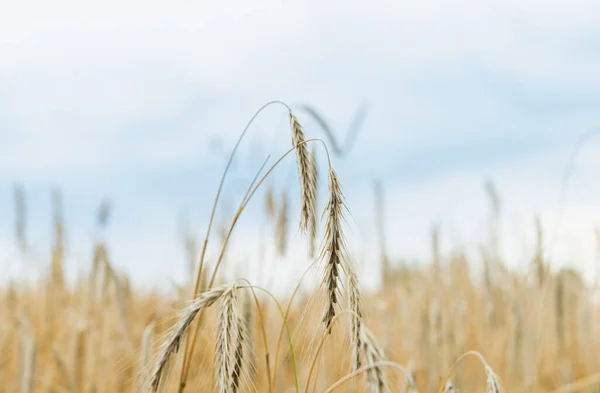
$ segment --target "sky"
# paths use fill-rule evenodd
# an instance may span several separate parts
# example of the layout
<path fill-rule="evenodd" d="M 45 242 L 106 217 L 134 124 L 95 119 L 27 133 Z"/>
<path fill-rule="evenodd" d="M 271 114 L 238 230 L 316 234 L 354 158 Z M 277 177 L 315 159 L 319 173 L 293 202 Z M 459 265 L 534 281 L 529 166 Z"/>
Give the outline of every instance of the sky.
<path fill-rule="evenodd" d="M 145 283 L 187 277 L 180 230 L 184 225 L 202 242 L 214 196 L 228 156 L 245 124 L 264 103 L 279 99 L 295 109 L 308 137 L 325 137 L 317 123 L 298 108 L 305 103 L 317 108 L 341 140 L 359 107 L 369 108 L 355 143 L 345 157 L 332 156 L 351 211 L 346 231 L 354 258 L 374 284 L 377 280 L 378 240 L 375 234 L 373 183 L 376 178 L 384 184 L 384 221 L 388 251 L 394 259 L 425 260 L 430 256 L 430 230 L 439 224 L 445 254 L 459 246 L 474 253 L 476 243 L 486 241 L 491 208 L 482 184 L 492 178 L 501 198 L 501 250 L 509 266 L 525 269 L 535 248 L 534 216 L 540 215 L 546 236 L 544 247 L 554 266 L 575 266 L 593 278 L 597 263 L 594 229 L 600 222 L 600 189 L 596 175 L 600 166 L 600 138 L 590 135 L 573 156 L 581 137 L 600 128 L 600 26 L 596 23 L 600 4 L 592 0 L 559 1 L 315 1 L 104 0 L 84 2 L 27 0 L 2 4 L 0 18 L 0 269 L 23 275 L 23 267 L 40 271 L 47 261 L 51 237 L 51 190 L 57 186 L 63 193 L 70 270 L 77 273 L 89 268 L 93 244 L 99 238 L 107 240 L 114 265 Z M 297 177 L 292 157 L 275 170 L 271 182 L 278 196 L 286 188 L 292 197 L 291 257 L 281 261 L 271 250 L 272 225 L 264 218 L 262 194 L 252 202 L 237 228 L 228 257 L 244 271 L 268 266 L 258 281 L 283 273 L 296 275 L 306 268 L 303 236 L 295 229 L 299 217 Z M 230 220 L 243 193 L 268 154 L 272 161 L 291 146 L 286 109 L 275 104 L 261 113 L 245 138 L 227 181 L 216 220 Z M 27 237 L 33 252 L 24 257 L 15 250 L 13 184 L 23 184 L 27 198 Z M 108 228 L 99 232 L 94 225 L 97 206 L 108 197 L 113 210 Z M 326 157 L 319 151 L 320 173 L 326 170 Z M 213 244 L 208 253 L 213 258 L 218 248 Z"/>

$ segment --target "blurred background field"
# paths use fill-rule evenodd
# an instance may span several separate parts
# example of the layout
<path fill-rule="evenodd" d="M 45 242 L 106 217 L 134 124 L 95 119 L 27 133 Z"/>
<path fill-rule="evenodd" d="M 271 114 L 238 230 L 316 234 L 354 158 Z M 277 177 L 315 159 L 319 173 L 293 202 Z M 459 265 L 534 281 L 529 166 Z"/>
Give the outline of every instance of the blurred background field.
<path fill-rule="evenodd" d="M 545 234 L 537 220 L 537 247 L 526 263 L 518 269 L 510 269 L 499 255 L 495 220 L 501 217 L 491 212 L 489 242 L 478 244 L 480 256 L 470 259 L 459 246 L 451 253 L 440 252 L 438 228 L 430 233 L 431 258 L 411 263 L 388 254 L 382 247 L 380 257 L 358 265 L 359 277 L 377 274 L 378 286 L 363 292 L 364 320 L 378 340 L 388 359 L 403 365 L 412 373 L 417 391 L 435 392 L 441 380 L 461 354 L 474 349 L 482 354 L 509 391 L 587 391 L 600 384 L 596 328 L 600 316 L 597 299 L 598 276 L 586 277 L 573 268 L 552 268 L 543 248 Z M 199 252 L 195 238 L 182 236 L 181 243 L 189 259 L 174 259 L 170 263 L 188 266 L 187 281 L 178 283 L 167 278 L 153 289 L 137 284 L 135 276 L 124 273 L 113 265 L 110 243 L 97 239 L 76 278 L 64 277 L 67 250 L 64 233 L 69 231 L 60 213 L 63 208 L 59 191 L 54 193 L 55 214 L 49 260 L 37 260 L 32 275 L 5 280 L 2 291 L 1 362 L 0 376 L 4 391 L 110 392 L 149 391 L 149 376 L 160 350 L 179 314 L 189 303 Z M 277 281 L 285 278 L 287 289 L 278 291 L 284 309 L 295 284 L 303 280 L 287 319 L 295 348 L 295 360 L 285 345 L 277 351 L 282 317 L 268 296 L 259 293 L 260 320 L 249 297 L 243 299 L 244 315 L 248 318 L 253 368 L 243 388 L 249 391 L 294 391 L 294 360 L 301 380 L 306 378 L 321 332 L 321 301 L 316 292 L 322 269 L 315 267 L 311 258 L 288 258 L 288 234 L 297 231 L 296 215 L 274 196 L 270 185 L 262 195 L 268 239 L 272 241 L 281 264 L 308 272 L 308 276 L 279 277 L 264 268 L 227 255 L 218 282 L 225 283 L 254 274 L 262 287 L 272 288 Z M 194 391 L 209 391 L 215 387 L 214 355 L 218 314 L 210 310 L 201 330 L 188 385 Z M 336 334 L 328 340 L 317 367 L 316 391 L 322 391 L 347 373 L 350 363 L 345 322 L 336 325 Z M 18 251 L 13 263 L 24 263 L 34 253 L 25 236 L 27 204 L 20 188 L 15 188 L 17 216 L 14 241 Z M 460 364 L 452 379 L 452 388 L 470 392 L 485 388 L 485 378 L 479 363 L 470 359 Z M 110 205 L 106 202 L 97 210 L 97 232 L 103 231 L 110 221 Z M 389 374 L 391 391 L 411 389 L 405 379 Z M 265 336 L 271 357 L 270 365 L 277 371 L 271 384 L 263 360 L 266 355 Z M 348 391 L 366 391 L 362 381 L 345 387 Z M 172 374 L 163 389 L 177 391 Z M 206 272 L 214 268 L 215 258 L 207 258 Z M 217 233 L 212 241 L 222 245 L 223 237 Z M 374 216 L 385 216 L 385 211 L 376 209 Z M 235 256 L 236 245 L 234 241 L 230 248 Z M 262 323 L 266 329 L 261 337 Z"/>

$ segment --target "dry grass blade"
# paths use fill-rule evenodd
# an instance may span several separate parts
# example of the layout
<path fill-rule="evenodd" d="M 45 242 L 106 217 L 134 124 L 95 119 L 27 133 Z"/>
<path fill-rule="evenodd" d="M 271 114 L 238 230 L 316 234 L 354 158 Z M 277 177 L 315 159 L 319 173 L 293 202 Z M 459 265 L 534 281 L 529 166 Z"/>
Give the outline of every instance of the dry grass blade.
<path fill-rule="evenodd" d="M 296 154 L 301 194 L 301 212 L 300 229 L 311 236 L 316 227 L 316 176 L 305 141 L 303 130 L 297 119 L 291 111 L 290 113 L 290 123 L 292 134 L 292 139 L 293 145 L 296 149 Z"/>
<path fill-rule="evenodd" d="M 327 291 L 327 303 L 326 310 L 323 321 L 329 330 L 331 322 L 335 316 L 339 284 L 339 277 L 343 268 L 342 264 L 345 259 L 345 247 L 341 221 L 343 217 L 342 209 L 345 207 L 343 197 L 337 176 L 334 170 L 330 167 L 329 172 L 329 200 L 323 215 L 326 215 L 325 236 L 325 242 L 320 256 L 325 260 L 325 271 L 323 280 Z"/>
<path fill-rule="evenodd" d="M 230 287 L 221 287 L 204 292 L 185 310 L 167 341 L 160 352 L 151 380 L 152 391 L 156 392 L 159 387 L 162 375 L 170 359 L 178 350 L 182 340 L 187 331 L 200 311 L 213 305 L 225 292 Z"/>

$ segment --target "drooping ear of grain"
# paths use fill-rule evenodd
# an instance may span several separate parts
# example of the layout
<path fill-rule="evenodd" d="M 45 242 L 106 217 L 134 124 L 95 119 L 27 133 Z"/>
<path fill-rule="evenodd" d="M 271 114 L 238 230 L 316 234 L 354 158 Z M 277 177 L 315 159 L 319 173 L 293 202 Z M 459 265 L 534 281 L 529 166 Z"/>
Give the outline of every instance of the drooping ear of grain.
<path fill-rule="evenodd" d="M 220 393 L 234 393 L 237 387 L 237 382 L 239 382 L 239 373 L 236 377 L 235 371 L 238 355 L 236 345 L 237 337 L 240 327 L 238 326 L 239 320 L 236 316 L 237 298 L 235 287 L 229 289 L 223 294 L 219 318 L 216 355 L 217 381 L 218 389 Z"/>
<path fill-rule="evenodd" d="M 184 336 L 200 311 L 211 306 L 221 297 L 228 287 L 221 287 L 202 292 L 199 296 L 182 314 L 165 343 L 160 350 L 156 364 L 150 381 L 153 392 L 156 392 L 159 388 L 161 379 L 169 361 L 174 354 L 178 351 Z"/>
<path fill-rule="evenodd" d="M 301 210 L 300 229 L 311 236 L 316 229 L 316 176 L 312 162 L 305 141 L 304 133 L 302 128 L 294 114 L 290 111 L 290 123 L 292 134 L 292 139 L 293 145 L 296 149 L 296 155 L 299 178 L 301 197 Z"/>
<path fill-rule="evenodd" d="M 337 176 L 334 170 L 330 167 L 329 172 L 329 200 L 323 213 L 326 217 L 324 245 L 321 254 L 325 264 L 323 282 L 327 292 L 326 309 L 323 319 L 326 329 L 329 329 L 332 321 L 336 314 L 336 307 L 338 302 L 339 288 L 339 279 L 343 269 L 342 262 L 346 259 L 345 240 L 343 234 L 342 224 L 344 203 L 343 196 Z"/>
<path fill-rule="evenodd" d="M 354 267 L 349 261 L 346 265 L 347 281 L 348 299 L 350 311 L 350 341 L 352 349 L 352 371 L 358 370 L 361 366 L 361 346 L 362 310 L 360 290 L 359 291 L 358 281 Z"/>
<path fill-rule="evenodd" d="M 370 331 L 363 325 L 362 328 L 362 345 L 367 365 L 371 365 L 377 362 L 385 360 L 385 354 Z M 381 367 L 374 367 L 368 369 L 366 373 L 367 384 L 369 393 L 385 393 L 389 392 L 388 384 L 384 369 Z"/>

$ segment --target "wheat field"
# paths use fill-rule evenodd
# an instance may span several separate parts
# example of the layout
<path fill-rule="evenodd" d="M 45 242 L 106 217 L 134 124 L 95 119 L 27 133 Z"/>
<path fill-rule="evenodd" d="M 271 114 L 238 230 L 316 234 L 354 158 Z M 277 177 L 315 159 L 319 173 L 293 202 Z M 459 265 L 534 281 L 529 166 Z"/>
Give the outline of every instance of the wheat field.
<path fill-rule="evenodd" d="M 0 392 L 112 393 L 143 392 L 259 392 L 263 393 L 310 392 L 481 392 L 559 392 L 594 391 L 600 384 L 599 347 L 595 329 L 600 322 L 595 283 L 590 284 L 576 270 L 550 270 L 540 244 L 526 274 L 513 272 L 496 255 L 493 244 L 482 244 L 483 274 L 473 274 L 473 262 L 459 251 L 447 256 L 439 252 L 436 232 L 432 236 L 432 261 L 410 269 L 385 257 L 371 263 L 382 266 L 381 286 L 375 291 L 363 291 L 353 256 L 346 249 L 343 178 L 338 178 L 328 152 L 327 142 L 308 138 L 294 113 L 282 102 L 272 102 L 289 110 L 291 146 L 281 159 L 296 157 L 301 204 L 299 213 L 288 211 L 285 193 L 277 207 L 267 177 L 280 161 L 256 177 L 221 239 L 213 239 L 210 226 L 206 241 L 222 241 L 222 252 L 214 261 L 205 257 L 206 243 L 195 255 L 188 284 L 172 292 L 134 290 L 129 278 L 114 269 L 110 256 L 110 244 L 99 242 L 95 247 L 89 275 L 72 281 L 64 278 L 63 222 L 56 220 L 52 258 L 36 283 L 10 281 L 0 293 Z M 319 278 L 310 291 L 303 285 L 310 275 L 299 277 L 285 296 L 279 296 L 242 278 L 227 282 L 221 273 L 226 249 L 237 247 L 228 238 L 252 197 L 264 198 L 265 214 L 270 218 L 276 233 L 276 246 L 281 254 L 288 252 L 286 233 L 298 226 L 306 239 L 305 269 Z M 316 159 L 328 161 L 328 173 L 317 173 Z M 317 193 L 327 194 L 327 205 L 317 206 Z M 18 229 L 22 223 L 17 222 L 17 241 L 25 246 Z M 21 220 L 23 205 L 18 203 L 17 221 Z"/>

